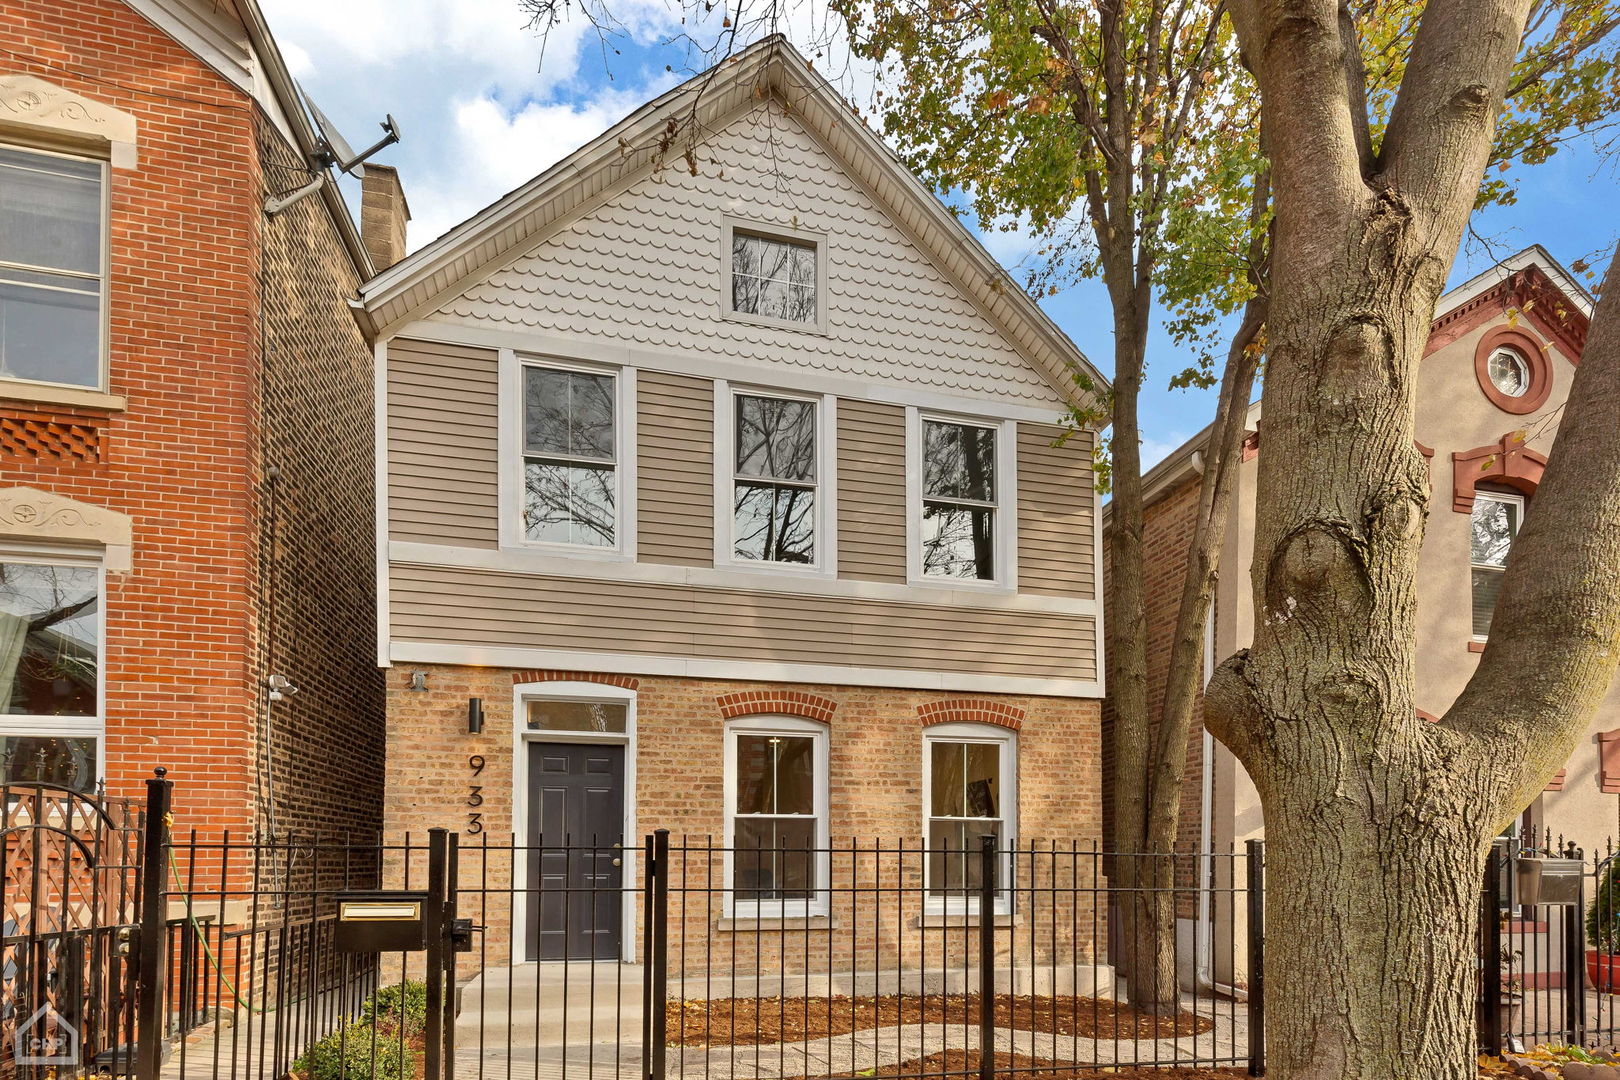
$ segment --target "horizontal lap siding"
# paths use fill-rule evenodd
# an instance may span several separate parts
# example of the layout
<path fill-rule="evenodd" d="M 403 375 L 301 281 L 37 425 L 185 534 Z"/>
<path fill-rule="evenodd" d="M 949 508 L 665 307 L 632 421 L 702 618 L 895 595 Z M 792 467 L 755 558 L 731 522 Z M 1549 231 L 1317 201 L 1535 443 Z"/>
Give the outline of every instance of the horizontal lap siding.
<path fill-rule="evenodd" d="M 397 339 L 388 346 L 388 517 L 391 540 L 492 548 L 498 545 L 498 362 L 495 350 Z"/>
<path fill-rule="evenodd" d="M 713 564 L 713 384 L 711 380 L 644 370 L 637 375 L 638 558 L 642 561 L 706 567 Z"/>
<path fill-rule="evenodd" d="M 1093 473 L 1091 432 L 1075 432 L 1061 447 L 1053 445 L 1064 429 L 1054 425 L 1021 424 L 1018 430 L 1019 541 L 1018 560 L 1018 585 L 1021 592 L 1087 598 L 1094 596 L 1095 574 Z"/>
<path fill-rule="evenodd" d="M 840 399 L 837 406 L 838 444 L 838 561 L 840 577 L 904 584 L 906 577 L 905 534 L 904 411 L 901 407 L 853 399 Z"/>
<path fill-rule="evenodd" d="M 397 564 L 391 570 L 392 635 L 395 640 L 481 646 L 568 649 L 727 660 L 973 672 L 986 675 L 1089 679 L 1096 677 L 1092 620 L 1084 617 L 1020 611 L 988 611 L 843 598 L 745 592 L 658 583 L 605 582 Z"/>

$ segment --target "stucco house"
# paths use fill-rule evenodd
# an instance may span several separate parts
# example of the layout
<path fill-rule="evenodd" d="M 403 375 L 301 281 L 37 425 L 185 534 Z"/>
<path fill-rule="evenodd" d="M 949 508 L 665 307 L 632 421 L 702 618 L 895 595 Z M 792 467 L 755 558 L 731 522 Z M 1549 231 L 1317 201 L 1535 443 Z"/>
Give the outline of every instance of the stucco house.
<path fill-rule="evenodd" d="M 1442 716 L 1467 683 L 1488 640 L 1495 598 L 1514 535 L 1535 504 L 1535 491 L 1554 440 L 1586 334 L 1593 301 L 1570 272 L 1537 245 L 1517 253 L 1446 293 L 1438 302 L 1419 376 L 1414 440 L 1430 463 L 1432 492 L 1418 579 L 1417 702 L 1421 715 Z M 1197 499 L 1207 428 L 1152 468 L 1145 477 L 1144 547 L 1149 581 L 1149 658 L 1150 709 L 1158 706 L 1167 648 L 1173 629 Z M 1620 696 L 1611 691 L 1567 766 L 1523 813 L 1517 828 L 1576 842 L 1591 854 L 1614 834 L 1620 795 Z M 1191 849 L 1219 851 L 1265 834 L 1260 801 L 1240 764 L 1200 726 L 1194 733 L 1183 800 L 1181 839 Z M 1205 669 L 1251 643 L 1254 617 L 1250 582 L 1258 457 L 1265 452 L 1264 422 L 1258 402 L 1249 409 L 1249 436 L 1238 473 L 1205 652 Z"/>
<path fill-rule="evenodd" d="M 363 307 L 377 340 L 379 643 L 388 689 L 387 831 L 446 825 L 476 836 L 635 838 L 661 826 L 760 852 L 825 847 L 832 837 L 1098 836 L 1101 635 L 1092 429 L 1064 433 L 1079 374 L 1106 385 L 1082 354 L 793 49 L 773 37 L 644 106 L 589 144 L 364 286 Z M 813 897 L 825 862 L 759 858 L 748 880 L 760 896 Z M 572 946 L 618 956 L 618 924 L 607 941 Z M 543 955 L 536 933 L 514 955 Z"/>

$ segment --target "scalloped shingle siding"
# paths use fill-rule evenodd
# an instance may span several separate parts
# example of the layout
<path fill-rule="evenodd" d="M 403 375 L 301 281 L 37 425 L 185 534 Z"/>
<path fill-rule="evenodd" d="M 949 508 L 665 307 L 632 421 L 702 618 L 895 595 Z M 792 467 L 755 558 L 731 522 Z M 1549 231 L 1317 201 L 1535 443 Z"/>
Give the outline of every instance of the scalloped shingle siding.
<path fill-rule="evenodd" d="M 1061 406 L 1061 398 L 983 315 L 804 129 L 772 102 L 738 118 L 700 148 L 698 177 L 678 161 L 565 226 L 523 257 L 446 304 L 438 317 L 458 322 L 490 323 L 640 347 L 712 352 L 761 366 L 880 378 L 943 393 L 998 397 L 1028 404 Z M 722 234 L 727 215 L 828 235 L 827 335 L 763 327 L 721 317 Z"/>

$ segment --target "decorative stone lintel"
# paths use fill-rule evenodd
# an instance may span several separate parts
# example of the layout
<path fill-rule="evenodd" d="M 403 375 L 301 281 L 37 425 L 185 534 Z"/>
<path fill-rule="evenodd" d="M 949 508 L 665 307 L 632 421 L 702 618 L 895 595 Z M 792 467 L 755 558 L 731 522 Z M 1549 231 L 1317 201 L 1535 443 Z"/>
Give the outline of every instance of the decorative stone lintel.
<path fill-rule="evenodd" d="M 104 549 L 103 559 L 106 569 L 113 572 L 128 572 L 132 567 L 132 520 L 128 515 L 30 487 L 18 486 L 0 490 L 0 539 L 36 542 L 99 546 Z"/>
<path fill-rule="evenodd" d="M 40 136 L 50 143 L 89 143 L 106 152 L 114 168 L 133 169 L 137 164 L 137 120 L 131 114 L 32 75 L 16 74 L 0 76 L 0 130 Z"/>

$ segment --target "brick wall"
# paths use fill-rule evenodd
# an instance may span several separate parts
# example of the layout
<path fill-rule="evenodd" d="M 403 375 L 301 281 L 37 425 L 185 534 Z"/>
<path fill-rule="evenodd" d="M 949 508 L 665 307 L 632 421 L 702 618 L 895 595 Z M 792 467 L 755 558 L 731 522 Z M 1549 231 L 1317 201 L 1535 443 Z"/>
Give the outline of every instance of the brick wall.
<path fill-rule="evenodd" d="M 134 570 L 108 579 L 104 654 L 107 780 L 113 793 L 136 794 L 155 764 L 166 765 L 181 784 L 176 821 L 242 828 L 251 824 L 254 693 L 248 658 L 255 631 L 251 601 L 254 501 L 251 480 L 257 469 L 251 378 L 255 362 L 253 281 L 258 185 L 255 179 L 252 108 L 241 93 L 118 0 L 7 0 L 0 30 L 0 71 L 36 75 L 137 116 L 139 167 L 110 170 L 110 391 L 127 398 L 128 411 L 50 410 L 0 401 L 0 417 L 83 428 L 96 448 L 95 461 L 54 447 L 6 441 L 0 445 L 0 485 L 26 484 L 130 514 L 134 520 Z"/>
<path fill-rule="evenodd" d="M 110 391 L 128 402 L 123 411 L 56 408 L 4 399 L 0 383 L 0 486 L 29 485 L 131 515 L 134 529 L 133 571 L 108 575 L 104 649 L 107 783 L 114 795 L 139 795 L 154 766 L 165 765 L 176 782 L 176 827 L 241 831 L 257 824 L 258 787 L 266 778 L 259 738 L 267 662 L 284 667 L 303 692 L 276 715 L 278 769 L 299 786 L 278 824 L 376 827 L 381 764 L 380 681 L 374 668 L 369 352 L 343 306 L 358 282 L 315 198 L 268 224 L 260 211 L 265 192 L 303 183 L 288 150 L 245 95 L 119 0 L 6 0 L 0 26 L 0 74 L 32 74 L 136 116 L 138 167 L 109 169 Z M 267 524 L 263 465 L 281 467 L 273 534 Z"/>
<path fill-rule="evenodd" d="M 833 706 L 828 724 L 830 833 L 833 845 L 881 840 L 892 848 L 903 840 L 914 849 L 907 864 L 912 889 L 921 889 L 921 856 L 915 852 L 923 827 L 922 754 L 924 721 L 918 710 L 970 696 L 997 718 L 1020 715 L 1018 739 L 1019 841 L 1087 847 L 1100 842 L 1099 703 L 1093 700 L 950 693 L 808 684 L 775 684 L 644 676 L 636 679 L 636 836 L 625 841 L 632 846 L 654 828 L 663 827 L 693 843 L 723 843 L 723 735 L 725 719 L 742 701 L 791 702 L 811 713 Z M 388 672 L 390 748 L 387 764 L 385 831 L 392 838 L 438 826 L 461 831 L 463 845 L 508 845 L 512 838 L 513 670 L 414 665 Z M 1061 911 L 1061 947 L 1091 957 L 1095 914 L 1088 908 Z M 853 935 L 814 933 L 794 946 L 848 960 Z M 488 857 L 487 872 L 499 905 L 508 904 L 512 857 L 499 851 Z M 706 913 L 697 901 L 686 917 L 687 940 L 703 940 L 718 915 L 717 898 Z M 489 956 L 501 956 L 512 914 L 504 909 L 487 913 Z M 716 948 L 738 950 L 751 967 L 754 934 L 727 934 Z M 481 735 L 467 734 L 467 697 L 481 697 L 486 717 Z M 426 672 L 426 692 L 407 690 L 412 669 Z M 865 917 L 898 928 L 904 921 L 874 908 Z M 1058 876 L 1066 882 L 1081 860 L 1064 862 Z M 474 812 L 467 800 L 475 782 L 483 800 Z M 469 835 L 469 813 L 479 813 L 480 834 Z M 475 779 L 468 762 L 475 754 L 486 763 Z M 700 877 L 716 870 L 693 862 L 687 872 Z M 562 673 L 518 672 L 519 681 Z M 921 948 L 915 933 L 906 949 Z M 462 867 L 482 865 L 476 855 Z"/>
<path fill-rule="evenodd" d="M 258 613 L 265 673 L 286 674 L 300 691 L 269 707 L 273 818 L 277 827 L 331 833 L 375 834 L 380 827 L 383 772 L 383 680 L 375 661 L 376 628 L 372 353 L 346 304 L 361 282 L 320 199 L 311 195 L 263 224 L 263 336 L 260 380 L 262 458 L 267 474 L 261 486 L 260 582 L 264 598 Z M 304 182 L 296 154 L 261 116 L 257 136 L 267 193 L 279 193 Z"/>

